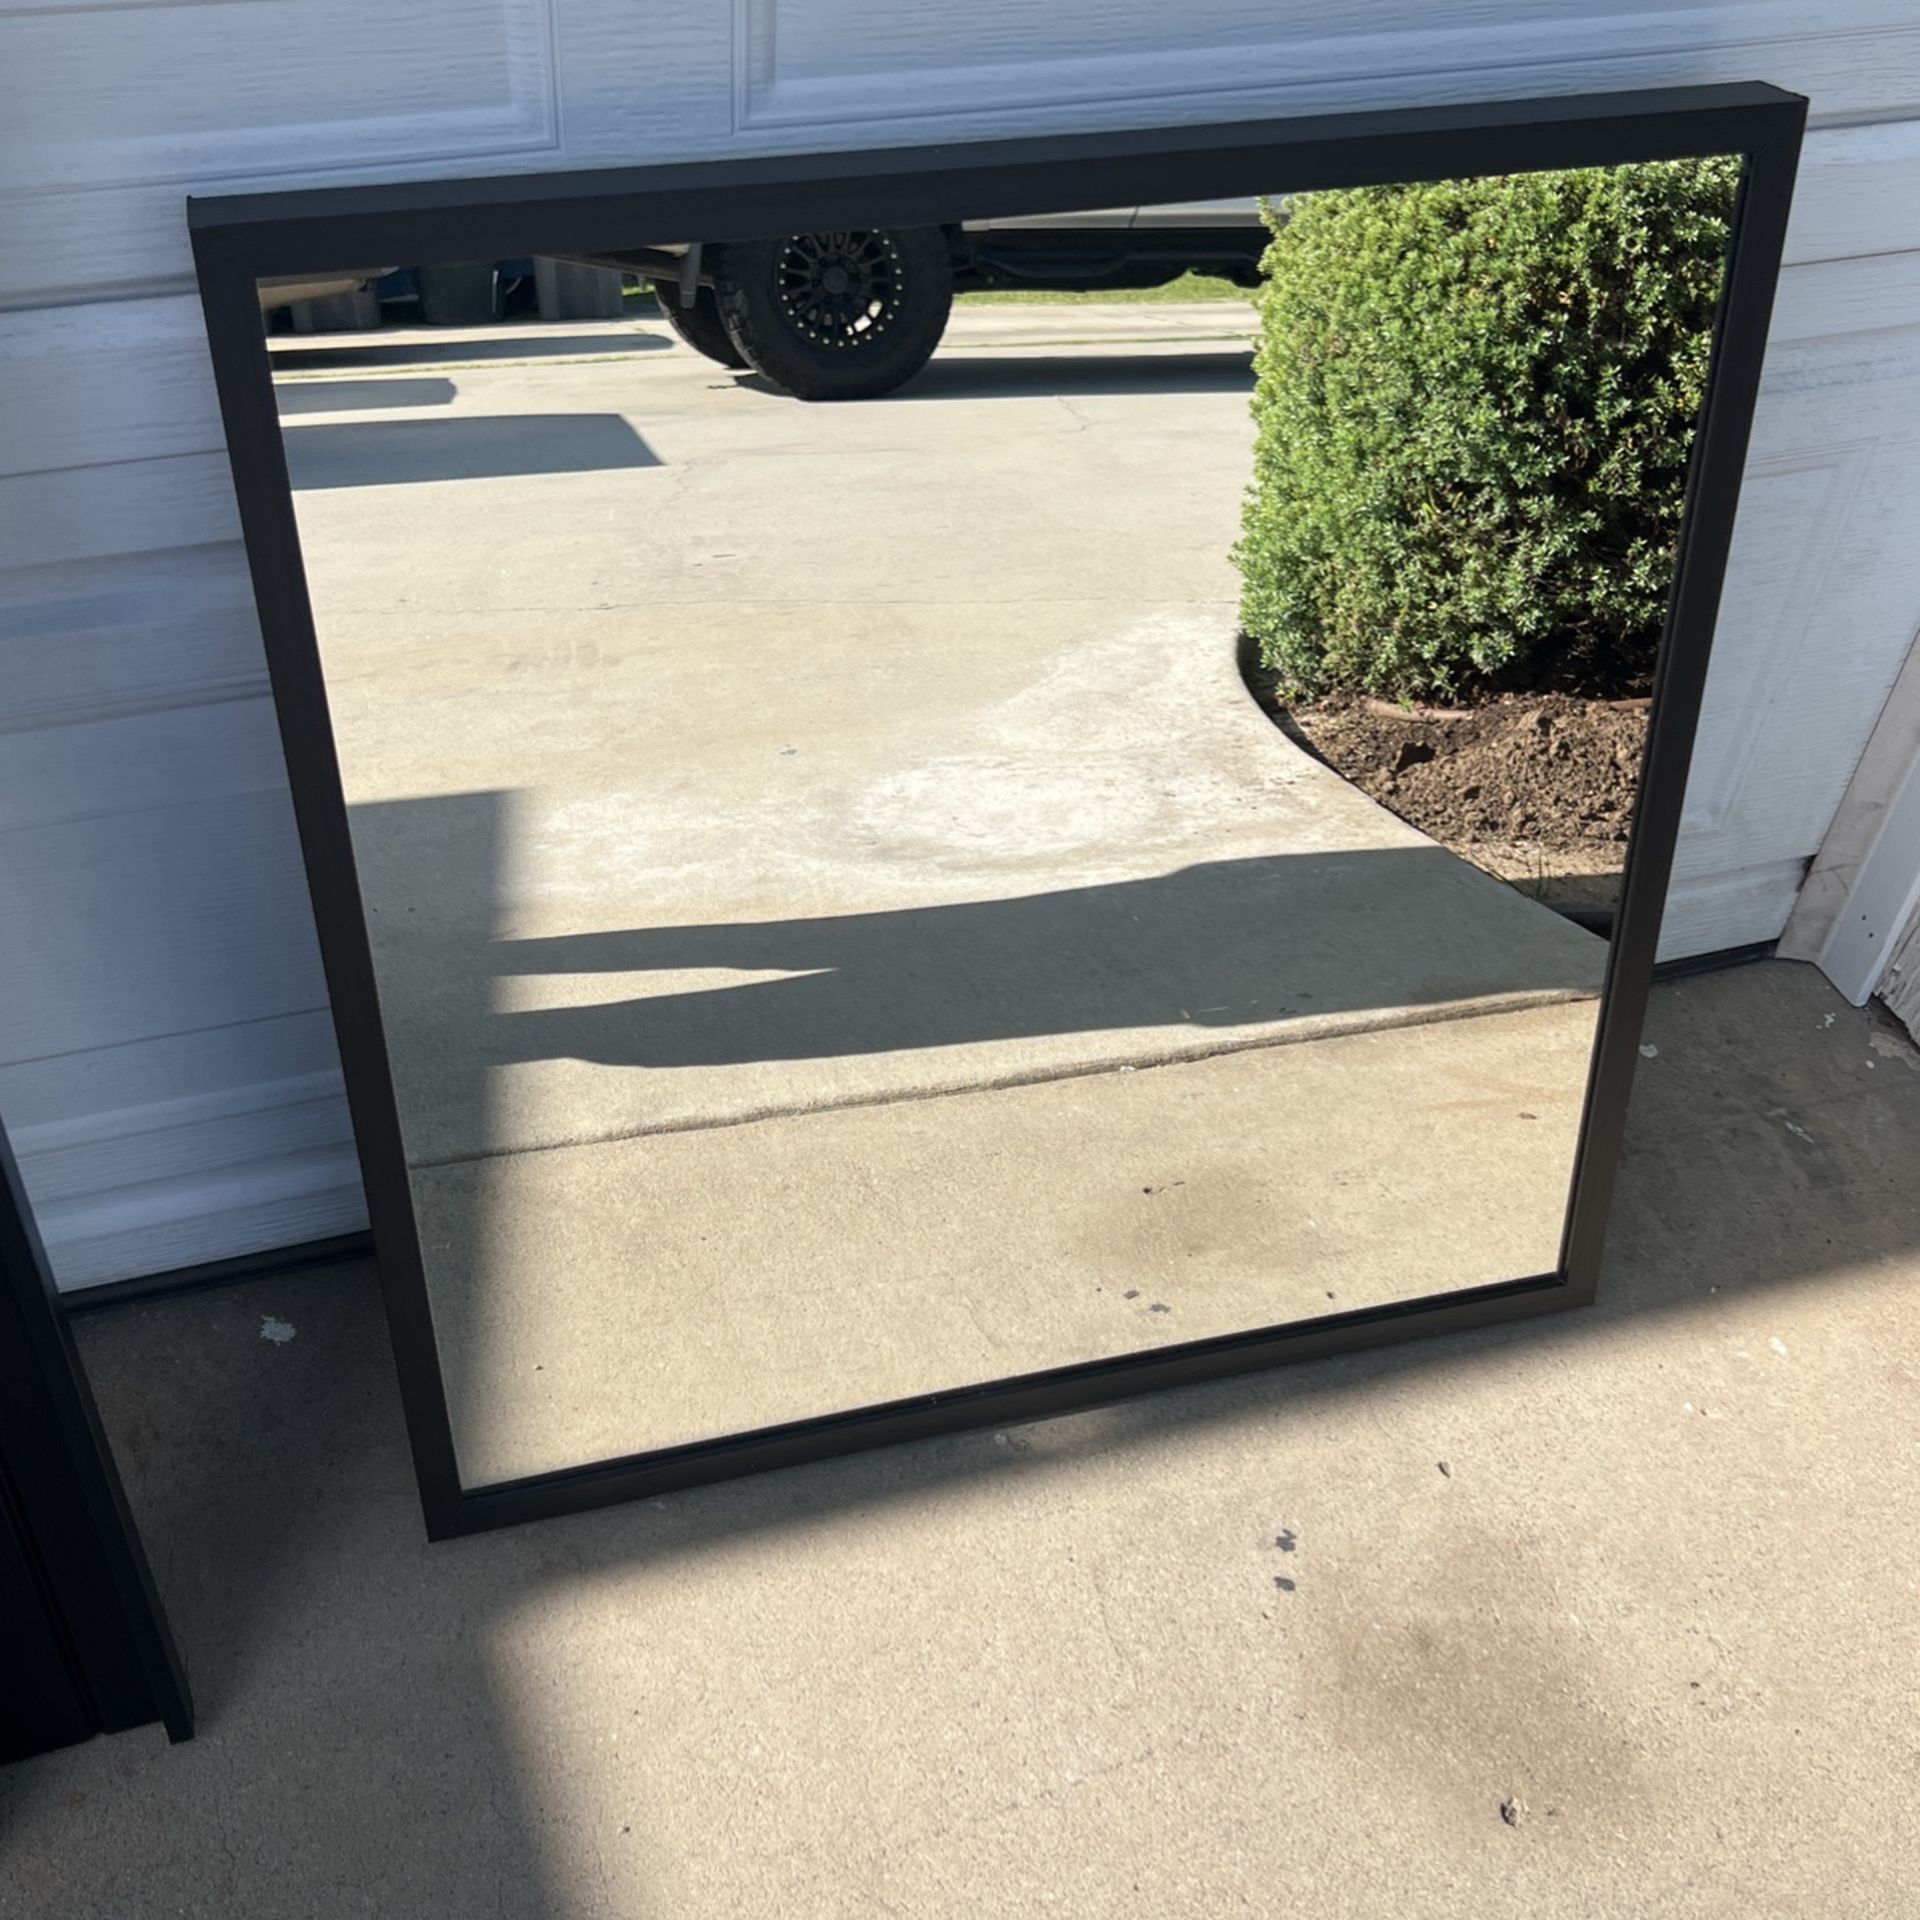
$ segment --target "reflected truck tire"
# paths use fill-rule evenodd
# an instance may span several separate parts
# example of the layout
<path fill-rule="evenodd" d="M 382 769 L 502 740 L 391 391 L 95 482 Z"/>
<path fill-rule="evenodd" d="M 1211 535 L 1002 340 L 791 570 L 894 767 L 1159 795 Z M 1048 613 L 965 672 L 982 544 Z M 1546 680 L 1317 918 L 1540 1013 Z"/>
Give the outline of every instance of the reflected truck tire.
<path fill-rule="evenodd" d="M 666 324 L 682 342 L 711 361 L 732 370 L 743 370 L 748 364 L 743 354 L 734 346 L 720 314 L 713 290 L 700 287 L 693 307 L 682 306 L 678 286 L 653 280 L 649 283 Z"/>
<path fill-rule="evenodd" d="M 952 304 L 950 243 L 941 228 L 906 230 L 842 230 L 730 245 L 717 251 L 712 274 L 718 307 L 731 343 L 756 372 L 802 401 L 872 398 L 893 391 L 924 367 L 941 340 Z"/>

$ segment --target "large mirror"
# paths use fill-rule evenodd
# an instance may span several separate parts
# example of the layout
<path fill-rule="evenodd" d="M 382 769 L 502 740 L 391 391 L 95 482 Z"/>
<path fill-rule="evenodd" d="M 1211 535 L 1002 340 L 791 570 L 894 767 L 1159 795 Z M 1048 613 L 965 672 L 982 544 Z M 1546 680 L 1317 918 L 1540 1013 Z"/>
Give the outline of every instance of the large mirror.
<path fill-rule="evenodd" d="M 503 215 L 497 243 L 460 252 L 431 219 L 321 197 L 325 247 L 248 275 L 250 352 L 265 355 L 293 519 L 244 498 L 296 784 L 386 1270 L 417 1425 L 442 1420 L 458 1497 L 527 1483 L 577 1505 L 569 1477 L 618 1462 L 626 1491 L 785 1456 L 871 1438 L 860 1422 L 1010 1417 L 1246 1360 L 1284 1329 L 1358 1340 L 1468 1301 L 1486 1318 L 1588 1289 L 1751 393 L 1714 393 L 1732 452 L 1714 477 L 1694 457 L 1710 388 L 1751 372 L 1712 352 L 1753 130 L 1798 126 L 1785 95 L 1705 89 L 1695 117 L 1455 118 L 1471 171 L 1390 173 L 1393 128 L 1352 172 L 1278 128 L 1199 162 L 1048 169 L 1046 149 L 917 219 L 898 181 L 821 186 L 811 222 L 693 195 L 709 226 L 662 226 L 659 210 Z M 1707 551 L 1688 519 L 1688 474 L 1722 490 Z M 1778 233 L 1748 245 L 1761 329 Z M 237 305 L 216 273 L 208 309 L 239 340 Z M 1602 1018 L 1617 1026 L 1610 1086 L 1593 1072 Z M 1701 603 L 1672 619 L 1683 545 Z"/>

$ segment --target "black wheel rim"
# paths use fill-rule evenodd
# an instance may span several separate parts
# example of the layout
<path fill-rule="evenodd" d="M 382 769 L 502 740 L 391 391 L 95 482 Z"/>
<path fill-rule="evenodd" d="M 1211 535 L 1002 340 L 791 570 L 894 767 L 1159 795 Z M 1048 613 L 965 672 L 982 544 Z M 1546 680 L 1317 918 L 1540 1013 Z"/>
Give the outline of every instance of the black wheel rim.
<path fill-rule="evenodd" d="M 795 332 L 813 344 L 835 350 L 857 350 L 877 343 L 900 310 L 901 276 L 899 251 L 885 232 L 848 230 L 794 236 L 783 244 L 775 269 L 776 292 L 782 313 Z"/>

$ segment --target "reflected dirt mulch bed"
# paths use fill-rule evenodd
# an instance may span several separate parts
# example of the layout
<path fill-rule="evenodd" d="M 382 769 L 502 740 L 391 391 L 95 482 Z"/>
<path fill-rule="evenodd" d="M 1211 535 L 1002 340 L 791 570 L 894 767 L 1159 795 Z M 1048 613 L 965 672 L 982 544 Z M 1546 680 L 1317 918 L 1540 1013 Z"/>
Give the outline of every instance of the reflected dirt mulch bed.
<path fill-rule="evenodd" d="M 1249 675 L 1259 703 L 1289 734 L 1380 804 L 1465 858 L 1555 908 L 1606 908 L 1616 903 L 1648 721 L 1648 702 L 1584 699 L 1563 694 L 1503 695 L 1460 709 L 1402 708 L 1377 700 L 1343 696 L 1297 707 L 1280 702 L 1269 674 Z"/>

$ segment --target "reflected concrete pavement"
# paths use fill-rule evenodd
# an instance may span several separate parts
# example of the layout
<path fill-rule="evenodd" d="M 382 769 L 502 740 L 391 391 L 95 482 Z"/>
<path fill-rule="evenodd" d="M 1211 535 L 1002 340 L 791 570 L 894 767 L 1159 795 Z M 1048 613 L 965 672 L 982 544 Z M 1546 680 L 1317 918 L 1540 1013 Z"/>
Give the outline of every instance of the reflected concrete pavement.
<path fill-rule="evenodd" d="M 1234 669 L 1236 580 L 1229 557 L 1250 460 L 1248 309 L 1210 305 L 966 311 L 924 380 L 884 403 L 805 408 L 679 349 L 474 364 L 428 423 L 528 443 L 513 475 L 400 466 L 303 492 L 298 501 L 466 1474 L 484 1480 L 931 1386 L 1241 1326 L 1518 1274 L 1553 1265 L 1604 946 L 1424 839 L 1293 746 L 1253 706 Z M 1214 1198 L 1178 1231 L 1115 1210 L 1111 1177 Z M 325 415 L 336 478 L 358 419 L 375 454 L 409 432 L 403 409 Z M 582 460 L 568 420 L 624 422 L 650 460 Z M 1158 1277 L 1150 1320 L 1107 1283 L 1129 1267 Z M 1160 1068 L 1119 1099 L 1112 1075 Z M 992 1208 L 994 1232 L 948 1233 Z M 721 1313 L 701 1261 L 728 1276 Z"/>

